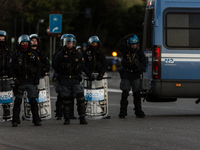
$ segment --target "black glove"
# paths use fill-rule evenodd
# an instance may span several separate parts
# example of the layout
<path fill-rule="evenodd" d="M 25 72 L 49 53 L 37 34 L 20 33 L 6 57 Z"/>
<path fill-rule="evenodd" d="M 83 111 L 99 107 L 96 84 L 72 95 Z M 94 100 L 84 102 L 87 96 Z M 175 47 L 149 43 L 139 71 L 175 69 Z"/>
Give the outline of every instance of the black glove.
<path fill-rule="evenodd" d="M 81 82 L 82 81 L 82 77 L 79 75 L 78 77 L 78 81 Z"/>
<path fill-rule="evenodd" d="M 103 76 L 102 74 L 99 74 L 97 77 L 98 82 L 100 80 L 102 80 Z"/>
<path fill-rule="evenodd" d="M 38 85 L 39 83 L 39 79 L 35 79 L 34 81 L 34 85 Z"/>
<path fill-rule="evenodd" d="M 130 39 L 129 38 L 134 36 L 136 34 L 133 33 L 131 33 L 123 37 L 126 39 Z"/>
<path fill-rule="evenodd" d="M 0 71 L 0 75 L 3 76 L 4 72 L 3 74 L 3 71 Z"/>
<path fill-rule="evenodd" d="M 90 74 L 87 75 L 90 81 L 94 81 L 95 80 L 94 76 L 93 76 Z"/>
<path fill-rule="evenodd" d="M 15 79 L 14 82 L 15 82 L 15 86 L 19 86 L 20 85 L 20 81 L 17 79 Z"/>

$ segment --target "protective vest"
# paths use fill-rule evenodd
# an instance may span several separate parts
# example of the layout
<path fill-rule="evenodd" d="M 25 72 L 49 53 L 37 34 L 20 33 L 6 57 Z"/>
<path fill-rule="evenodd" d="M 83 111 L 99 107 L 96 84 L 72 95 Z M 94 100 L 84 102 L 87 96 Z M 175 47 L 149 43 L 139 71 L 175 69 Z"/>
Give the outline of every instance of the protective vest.
<path fill-rule="evenodd" d="M 140 63 L 140 58 L 138 52 L 137 54 L 137 50 L 136 52 L 129 51 L 129 50 L 123 54 L 123 58 L 121 64 L 125 70 L 126 69 L 133 70 L 135 72 L 136 71 L 137 73 L 138 69 L 134 63 L 133 62 L 134 59 L 137 59 Z"/>
<path fill-rule="evenodd" d="M 35 54 L 30 51 L 26 52 L 24 52 L 18 51 L 16 54 L 16 59 L 17 57 L 15 64 L 14 62 L 14 66 L 15 70 L 18 70 L 19 75 L 27 79 L 28 78 L 31 76 L 32 78 L 37 72 L 37 66 L 35 64 L 36 59 L 38 59 Z"/>
<path fill-rule="evenodd" d="M 64 50 L 62 50 L 62 60 L 60 64 L 60 72 L 61 74 L 70 75 L 77 75 L 81 73 L 82 67 L 82 58 L 81 58 L 79 53 L 76 51 L 69 52 Z"/>
<path fill-rule="evenodd" d="M 0 75 L 7 75 L 8 73 L 8 68 L 9 70 L 8 66 L 11 56 L 11 54 L 9 50 L 7 50 L 9 49 L 5 47 L 3 48 L 0 47 L 0 73 L 1 71 Z"/>
<path fill-rule="evenodd" d="M 87 69 L 88 67 L 89 71 L 94 72 L 98 72 L 102 70 L 103 66 L 102 61 L 103 61 L 103 57 L 99 50 L 95 51 L 87 51 L 86 53 L 87 57 L 85 59 L 84 57 L 86 64 L 85 62 Z"/>

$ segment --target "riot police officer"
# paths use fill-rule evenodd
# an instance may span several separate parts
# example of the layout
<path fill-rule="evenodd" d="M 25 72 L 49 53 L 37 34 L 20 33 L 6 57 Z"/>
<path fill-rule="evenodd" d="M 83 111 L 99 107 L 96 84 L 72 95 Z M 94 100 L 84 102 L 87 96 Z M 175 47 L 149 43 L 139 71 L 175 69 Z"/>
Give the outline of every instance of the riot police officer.
<path fill-rule="evenodd" d="M 40 39 L 37 34 L 32 34 L 28 37 L 30 37 L 31 43 L 31 49 L 34 50 L 35 50 L 35 51 L 39 57 L 41 64 L 42 69 L 41 76 L 42 77 L 44 77 L 47 72 L 49 72 L 50 68 L 50 65 L 49 60 L 45 53 L 39 48 L 40 43 Z"/>
<path fill-rule="evenodd" d="M 77 46 L 76 49 L 78 52 L 82 53 L 82 49 L 81 46 Z"/>
<path fill-rule="evenodd" d="M 100 41 L 98 37 L 99 36 L 93 36 L 89 38 L 88 42 L 88 46 L 89 46 L 87 50 L 83 52 L 84 62 L 84 66 L 85 64 L 84 70 L 85 74 L 89 77 L 89 79 L 93 80 L 92 72 L 93 73 L 98 73 L 97 80 L 102 80 L 102 78 L 107 70 L 108 67 L 107 62 L 107 61 L 104 55 L 100 50 Z"/>
<path fill-rule="evenodd" d="M 59 84 L 58 82 L 56 85 L 56 93 L 58 93 L 57 97 L 56 106 L 56 111 L 55 109 L 56 114 L 55 116 L 57 120 L 61 120 L 62 116 L 62 99 L 60 95 Z M 53 66 L 55 58 L 55 57 L 58 53 L 64 49 L 63 44 L 63 40 L 67 35 L 72 36 L 75 38 L 75 36 L 71 34 L 63 34 L 60 39 L 60 45 L 61 45 L 59 49 L 54 53 L 52 63 L 52 68 L 54 65 Z M 74 98 L 71 94 L 70 100 L 71 99 L 70 119 L 76 119 L 76 117 L 74 115 Z M 54 73 L 53 78 L 55 79 L 57 78 L 57 74 L 54 70 Z"/>
<path fill-rule="evenodd" d="M 127 97 L 128 99 L 130 89 L 132 88 L 132 89 L 134 100 L 133 100 L 135 108 L 135 113 L 136 117 L 144 118 L 142 117 L 146 116 L 142 110 L 141 104 L 140 85 L 140 76 L 143 71 L 145 71 L 146 63 L 146 59 L 143 52 L 139 49 L 139 40 L 136 34 L 130 33 L 132 34 L 127 35 L 121 39 L 120 40 L 117 45 L 118 49 L 119 49 L 123 56 L 122 63 L 121 61 L 122 68 L 120 71 L 121 82 L 120 83 L 120 89 L 122 90 L 122 94 L 120 104 L 120 109 L 119 118 L 125 118 L 126 115 L 127 117 L 127 110 L 128 102 Z"/>
<path fill-rule="evenodd" d="M 20 106 L 22 102 L 22 97 L 24 93 L 25 89 L 27 91 L 30 105 L 31 105 L 31 110 L 33 118 L 33 122 L 35 126 L 41 126 L 41 121 L 39 117 L 38 110 L 38 105 L 36 99 L 38 95 L 37 91 L 36 90 L 36 85 L 38 85 L 41 74 L 41 67 L 39 59 L 37 53 L 30 49 L 30 45 L 31 45 L 29 36 L 27 35 L 21 35 L 18 39 L 18 49 L 12 56 L 11 68 L 11 72 L 15 82 L 15 86 L 17 86 L 16 98 L 15 98 L 13 110 L 13 114 L 12 125 L 13 127 L 17 127 L 20 122 Z"/>
<path fill-rule="evenodd" d="M 9 62 L 11 58 L 11 52 L 7 47 L 7 42 L 8 38 L 7 34 L 4 30 L 0 30 L 0 83 L 1 83 L 0 87 L 0 91 L 7 91 L 12 89 L 10 85 L 7 85 L 4 81 L 3 83 L 3 78 L 4 76 L 8 78 L 9 74 Z M 3 119 L 5 119 L 6 120 L 11 118 L 10 113 L 10 104 L 8 103 L 4 103 L 3 105 L 2 103 L 3 111 Z"/>
<path fill-rule="evenodd" d="M 62 100 L 63 106 L 63 112 L 65 121 L 64 122 L 65 125 L 70 124 L 70 117 L 71 101 L 71 97 L 72 93 L 74 98 L 75 96 L 77 100 L 78 112 L 78 113 L 80 117 L 80 124 L 87 124 L 87 122 L 85 119 L 85 101 L 83 89 L 80 84 L 81 78 L 80 74 L 83 68 L 83 59 L 80 53 L 75 50 L 76 44 L 76 40 L 74 36 L 70 34 L 64 38 L 63 43 L 63 49 L 55 56 L 55 60 L 53 66 L 53 67 L 58 74 L 58 78 L 60 94 Z"/>

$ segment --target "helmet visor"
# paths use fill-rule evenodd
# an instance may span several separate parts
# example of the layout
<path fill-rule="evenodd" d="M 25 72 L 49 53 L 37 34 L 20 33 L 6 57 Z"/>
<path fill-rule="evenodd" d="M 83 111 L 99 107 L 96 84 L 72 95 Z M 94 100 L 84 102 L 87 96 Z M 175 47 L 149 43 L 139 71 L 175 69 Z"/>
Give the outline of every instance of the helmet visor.
<path fill-rule="evenodd" d="M 63 46 L 73 45 L 71 46 L 76 47 L 76 39 L 73 37 L 65 37 L 63 40 Z"/>

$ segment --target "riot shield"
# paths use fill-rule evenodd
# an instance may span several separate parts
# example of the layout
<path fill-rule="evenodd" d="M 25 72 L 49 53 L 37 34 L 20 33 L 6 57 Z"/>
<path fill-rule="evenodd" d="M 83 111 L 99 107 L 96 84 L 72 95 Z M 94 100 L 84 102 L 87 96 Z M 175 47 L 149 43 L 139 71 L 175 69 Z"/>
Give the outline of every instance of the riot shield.
<path fill-rule="evenodd" d="M 86 118 L 89 119 L 100 119 L 108 117 L 108 103 L 107 80 L 108 79 L 107 74 L 104 75 L 102 79 L 103 80 L 96 80 L 96 78 L 98 74 L 94 73 L 91 75 L 93 75 L 95 80 L 92 81 L 87 78 L 89 77 L 84 76 L 83 86 L 84 88 L 84 94 L 86 102 Z"/>
<path fill-rule="evenodd" d="M 12 111 L 11 111 L 13 107 L 13 91 L 11 85 L 12 79 L 7 77 L 8 76 L 2 76 L 4 77 L 0 77 L 0 122 L 9 121 L 13 120 L 12 119 Z"/>
<path fill-rule="evenodd" d="M 39 93 L 39 97 L 36 99 L 38 104 L 38 110 L 39 116 L 42 120 L 46 120 L 51 118 L 51 106 L 50 93 L 49 80 L 49 76 L 47 76 L 47 75 L 43 77 L 45 78 L 41 78 L 37 87 L 37 89 Z M 29 100 L 27 96 L 27 92 L 26 91 L 24 92 L 23 101 L 24 99 L 23 104 L 23 120 L 32 120 L 31 106 L 29 102 Z"/>

